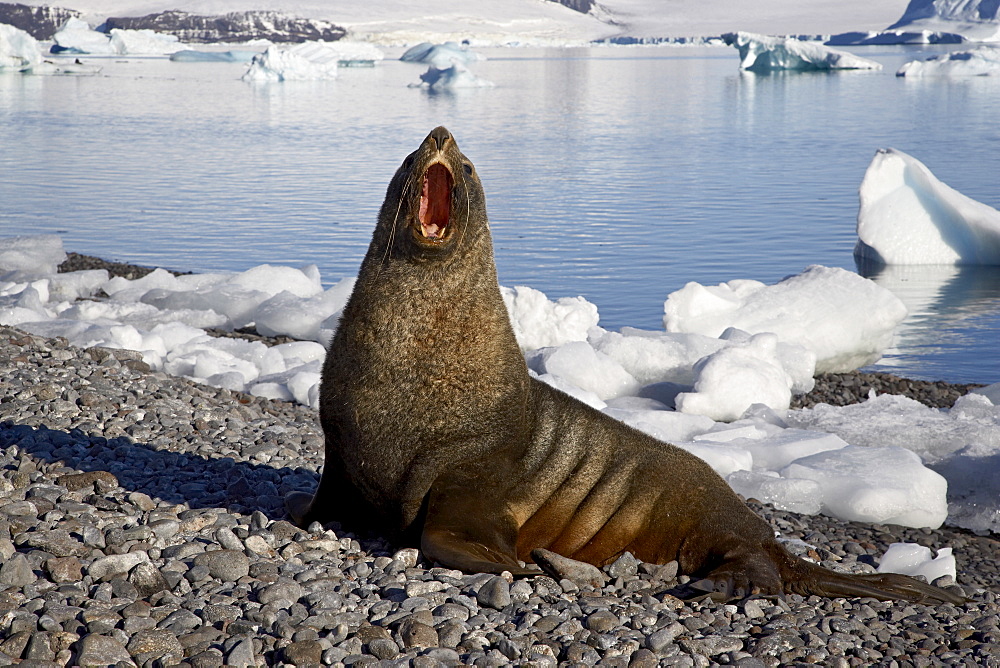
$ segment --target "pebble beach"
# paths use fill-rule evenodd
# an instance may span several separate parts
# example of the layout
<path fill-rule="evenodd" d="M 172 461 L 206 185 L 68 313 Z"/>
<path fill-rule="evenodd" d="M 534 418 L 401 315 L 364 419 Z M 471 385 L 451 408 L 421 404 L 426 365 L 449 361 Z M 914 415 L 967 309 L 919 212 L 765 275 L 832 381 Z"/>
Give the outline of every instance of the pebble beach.
<path fill-rule="evenodd" d="M 459 665 L 769 666 L 811 664 L 834 666 L 1000 666 L 1000 540 L 949 526 L 934 530 L 843 522 L 826 516 L 803 516 L 750 502 L 798 552 L 833 569 L 870 573 L 891 542 L 953 548 L 958 562 L 957 582 L 936 582 L 962 590 L 968 604 L 928 606 L 868 599 L 756 598 L 726 603 L 676 597 L 689 581 L 672 565 L 641 564 L 627 554 L 603 569 L 602 584 L 541 576 L 521 579 L 463 573 L 426 564 L 414 546 L 391 544 L 382 536 L 344 532 L 337 523 L 299 528 L 288 522 L 282 505 L 285 493 L 314 489 L 322 463 L 323 440 L 316 412 L 305 406 L 237 393 L 150 371 L 137 352 L 99 348 L 83 349 L 0 326 L 0 665 L 60 666 Z M 817 377 L 816 388 L 796 405 L 863 402 L 871 389 L 905 395 L 934 407 L 947 407 L 973 386 L 932 383 L 858 372 Z M 144 269 L 72 254 L 62 269 L 106 268 L 133 277 Z"/>

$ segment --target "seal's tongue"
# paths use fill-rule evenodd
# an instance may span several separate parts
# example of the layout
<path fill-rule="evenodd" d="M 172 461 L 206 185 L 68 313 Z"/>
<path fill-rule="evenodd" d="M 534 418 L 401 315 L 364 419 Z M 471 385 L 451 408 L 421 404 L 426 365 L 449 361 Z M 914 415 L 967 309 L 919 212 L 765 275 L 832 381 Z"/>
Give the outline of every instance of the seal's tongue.
<path fill-rule="evenodd" d="M 419 219 L 423 236 L 432 239 L 438 239 L 442 237 L 449 222 L 451 198 L 452 178 L 449 170 L 443 164 L 437 163 L 428 168 L 423 178 L 419 209 Z"/>

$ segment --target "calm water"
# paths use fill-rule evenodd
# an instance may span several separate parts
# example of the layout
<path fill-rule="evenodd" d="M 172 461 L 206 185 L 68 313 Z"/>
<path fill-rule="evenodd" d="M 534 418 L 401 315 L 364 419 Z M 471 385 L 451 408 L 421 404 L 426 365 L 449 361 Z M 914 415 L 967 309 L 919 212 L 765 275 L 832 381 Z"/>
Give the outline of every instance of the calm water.
<path fill-rule="evenodd" d="M 256 86 L 239 81 L 243 65 L 106 60 L 99 78 L 0 76 L 0 235 L 46 232 L 62 233 L 67 249 L 108 258 L 196 271 L 244 269 L 261 263 L 318 264 L 327 283 L 354 274 L 366 247 L 385 186 L 398 163 L 434 125 L 446 124 L 478 168 L 487 189 L 501 283 L 536 286 L 552 297 L 582 295 L 599 305 L 602 326 L 660 328 L 664 298 L 687 282 L 716 283 L 741 277 L 773 282 L 815 263 L 856 269 L 852 255 L 860 180 L 877 147 L 894 146 L 920 159 L 945 182 L 975 199 L 1000 208 L 1000 79 L 906 81 L 893 75 L 901 63 L 929 52 L 884 46 L 857 51 L 886 65 L 884 71 L 758 76 L 739 73 L 735 50 L 683 48 L 532 50 L 486 50 L 489 60 L 472 68 L 497 87 L 436 96 L 410 87 L 423 68 L 389 59 L 374 69 L 343 70 L 339 80 Z M 912 312 L 883 367 L 914 377 L 981 382 L 1000 381 L 1000 271 L 921 267 L 880 273 L 873 278 L 903 297 Z"/>

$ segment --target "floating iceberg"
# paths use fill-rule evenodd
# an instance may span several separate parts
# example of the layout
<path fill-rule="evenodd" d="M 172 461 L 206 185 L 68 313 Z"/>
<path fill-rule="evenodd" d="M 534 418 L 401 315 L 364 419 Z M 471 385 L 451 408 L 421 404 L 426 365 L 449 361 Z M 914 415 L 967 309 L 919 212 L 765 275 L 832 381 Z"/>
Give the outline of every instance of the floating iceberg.
<path fill-rule="evenodd" d="M 743 32 L 725 33 L 722 37 L 726 44 L 733 46 L 739 51 L 741 62 L 740 69 L 760 73 L 785 70 L 807 71 L 851 69 L 877 70 L 883 67 L 879 63 L 815 43 L 802 41 L 789 37 L 775 37 Z"/>
<path fill-rule="evenodd" d="M 264 82 L 320 80 L 336 79 L 340 54 L 326 42 L 306 42 L 290 47 L 269 46 L 265 52 L 254 57 L 248 70 L 242 77 L 243 81 Z"/>
<path fill-rule="evenodd" d="M 170 60 L 176 62 L 217 62 L 240 63 L 250 63 L 259 52 L 247 50 L 209 51 L 192 50 L 188 49 L 175 52 L 170 56 Z"/>
<path fill-rule="evenodd" d="M 0 71 L 15 71 L 22 72 L 31 70 L 41 62 L 41 52 L 37 41 L 25 31 L 6 24 L 0 23 Z"/>
<path fill-rule="evenodd" d="M 860 204 L 857 221 L 858 240 L 854 254 L 864 260 L 887 264 L 977 264 L 1000 265 L 1000 211 L 967 197 L 938 180 L 925 165 L 903 152 L 891 149 L 879 149 L 867 170 L 860 188 Z"/>
<path fill-rule="evenodd" d="M 1000 76 L 1000 47 L 983 46 L 972 50 L 953 52 L 932 57 L 925 60 L 915 60 L 907 62 L 897 71 L 896 75 L 909 77 Z"/>
<path fill-rule="evenodd" d="M 333 42 L 325 42 L 326 46 L 338 54 L 338 62 L 341 67 L 371 66 L 385 58 L 382 51 L 370 43 L 350 40 L 338 40 Z"/>
<path fill-rule="evenodd" d="M 53 37 L 54 43 L 52 53 L 109 55 L 166 55 L 190 48 L 180 43 L 176 36 L 159 33 L 149 29 L 135 30 L 112 29 L 110 34 L 93 30 L 85 21 L 71 17 Z"/>
<path fill-rule="evenodd" d="M 889 291 L 854 273 L 838 268 L 811 266 L 801 274 L 789 277 L 771 286 L 752 280 L 735 280 L 715 286 L 706 286 L 693 282 L 669 295 L 664 305 L 664 325 L 668 332 L 686 332 L 718 337 L 731 326 L 752 334 L 774 332 L 780 341 L 799 345 L 816 354 L 816 373 L 849 371 L 876 361 L 892 341 L 895 328 L 907 314 L 902 302 Z"/>
<path fill-rule="evenodd" d="M 120 55 L 167 55 L 190 49 L 187 45 L 181 44 L 176 35 L 163 34 L 147 29 L 136 30 L 112 29 L 110 33 L 110 45 L 114 52 Z"/>
<path fill-rule="evenodd" d="M 67 20 L 65 24 L 53 35 L 54 44 L 52 48 L 52 53 L 112 55 L 117 53 L 111 44 L 109 34 L 92 30 L 88 23 L 76 17 Z"/>
<path fill-rule="evenodd" d="M 454 63 L 468 64 L 475 61 L 486 60 L 483 56 L 464 47 L 454 42 L 447 42 L 435 45 L 429 42 L 423 42 L 409 49 L 400 57 L 400 61 L 429 64 L 438 69 L 447 69 Z"/>
<path fill-rule="evenodd" d="M 421 84 L 411 84 L 411 87 L 419 87 L 425 84 L 429 90 L 435 92 L 450 91 L 459 89 L 492 87 L 495 85 L 490 81 L 479 77 L 470 72 L 463 64 L 455 62 L 451 67 L 439 69 L 432 64 L 426 72 L 420 75 Z"/>

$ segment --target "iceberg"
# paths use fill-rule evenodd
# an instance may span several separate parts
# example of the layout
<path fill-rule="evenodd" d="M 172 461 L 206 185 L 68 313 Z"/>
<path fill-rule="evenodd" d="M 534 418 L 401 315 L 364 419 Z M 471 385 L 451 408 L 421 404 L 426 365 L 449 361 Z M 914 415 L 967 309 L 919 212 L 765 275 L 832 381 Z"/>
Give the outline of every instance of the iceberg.
<path fill-rule="evenodd" d="M 30 35 L 24 31 L 9 25 L 0 23 L 0 72 L 7 71 L 25 72 L 31 70 L 41 62 L 41 52 L 37 41 Z"/>
<path fill-rule="evenodd" d="M 435 45 L 429 42 L 424 42 L 411 47 L 399 59 L 404 62 L 425 63 L 439 69 L 447 69 L 454 63 L 466 64 L 486 59 L 482 56 L 454 42 L 447 42 Z"/>
<path fill-rule="evenodd" d="M 120 55 L 169 55 L 180 51 L 189 50 L 188 46 L 180 43 L 177 36 L 158 33 L 148 29 L 133 30 L 113 29 L 110 32 L 110 45 L 114 52 Z"/>
<path fill-rule="evenodd" d="M 336 79 L 338 73 L 339 53 L 324 42 L 305 42 L 288 48 L 270 45 L 264 52 L 254 57 L 249 68 L 242 78 L 244 81 L 263 82 L 322 80 Z"/>
<path fill-rule="evenodd" d="M 432 64 L 426 72 L 420 75 L 421 84 L 411 84 L 411 87 L 419 87 L 426 84 L 428 90 L 434 92 L 452 91 L 459 89 L 494 87 L 492 82 L 475 75 L 462 64 L 456 62 L 450 67 L 439 69 Z"/>
<path fill-rule="evenodd" d="M 880 148 L 865 173 L 860 189 L 860 205 L 857 220 L 858 240 L 854 251 L 859 260 L 884 264 L 969 264 L 1000 265 L 1000 211 L 966 196 L 938 180 L 924 164 L 901 150 Z"/>
<path fill-rule="evenodd" d="M 906 63 L 897 71 L 896 76 L 917 77 L 927 77 L 1000 76 L 1000 47 L 982 46 L 973 50 L 953 52 L 932 57 L 925 60 L 914 60 Z"/>
<path fill-rule="evenodd" d="M 776 37 L 744 32 L 722 34 L 723 42 L 738 49 L 741 60 L 740 69 L 758 73 L 787 70 L 802 71 L 833 70 L 847 69 L 878 70 L 882 67 L 879 63 L 812 42 L 806 42 L 790 37 Z"/>
<path fill-rule="evenodd" d="M 67 20 L 65 24 L 53 35 L 54 44 L 50 50 L 54 53 L 113 55 L 117 53 L 111 44 L 109 35 L 93 30 L 88 23 L 75 17 Z"/>
<path fill-rule="evenodd" d="M 159 33 L 148 29 L 137 30 L 111 29 L 110 34 L 94 30 L 83 20 L 71 17 L 53 36 L 54 44 L 51 51 L 55 53 L 110 55 L 167 55 L 190 48 L 180 42 L 176 36 Z"/>
<path fill-rule="evenodd" d="M 176 52 L 170 55 L 170 60 L 174 62 L 213 62 L 244 63 L 249 64 L 259 52 L 248 50 L 210 51 L 205 51 L 189 49 Z"/>

